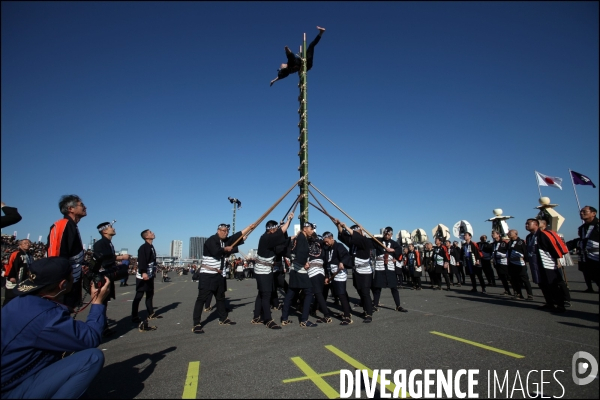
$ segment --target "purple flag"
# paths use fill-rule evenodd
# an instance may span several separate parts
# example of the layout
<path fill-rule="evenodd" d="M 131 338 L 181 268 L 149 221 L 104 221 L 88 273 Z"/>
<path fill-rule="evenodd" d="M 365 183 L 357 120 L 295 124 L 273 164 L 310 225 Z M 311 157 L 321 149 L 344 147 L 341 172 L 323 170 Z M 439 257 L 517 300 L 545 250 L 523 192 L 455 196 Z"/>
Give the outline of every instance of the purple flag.
<path fill-rule="evenodd" d="M 586 176 L 577 172 L 573 171 L 571 171 L 571 175 L 573 180 L 574 185 L 590 185 L 594 187 L 592 188 L 596 188 L 595 184 Z"/>

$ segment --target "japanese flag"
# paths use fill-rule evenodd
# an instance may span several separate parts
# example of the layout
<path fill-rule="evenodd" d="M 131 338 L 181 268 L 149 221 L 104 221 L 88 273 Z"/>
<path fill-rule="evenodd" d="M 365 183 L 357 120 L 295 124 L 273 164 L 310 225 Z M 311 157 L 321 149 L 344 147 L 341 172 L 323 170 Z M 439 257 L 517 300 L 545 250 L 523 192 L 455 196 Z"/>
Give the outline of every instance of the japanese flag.
<path fill-rule="evenodd" d="M 539 186 L 550 186 L 558 188 L 562 190 L 561 183 L 562 185 L 562 178 L 558 177 L 553 177 L 542 174 L 536 171 L 536 174 Z"/>

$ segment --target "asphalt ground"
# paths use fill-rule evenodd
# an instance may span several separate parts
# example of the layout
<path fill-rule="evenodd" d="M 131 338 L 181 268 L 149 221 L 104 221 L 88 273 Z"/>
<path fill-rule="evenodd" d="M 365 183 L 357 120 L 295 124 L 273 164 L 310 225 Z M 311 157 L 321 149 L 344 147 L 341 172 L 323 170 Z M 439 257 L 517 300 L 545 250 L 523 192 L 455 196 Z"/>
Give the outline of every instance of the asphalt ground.
<path fill-rule="evenodd" d="M 572 377 L 574 354 L 583 350 L 599 361 L 599 293 L 584 293 L 583 275 L 574 266 L 566 269 L 573 304 L 565 314 L 556 314 L 536 309 L 544 303 L 541 291 L 534 286 L 534 301 L 514 301 L 502 295 L 502 287 L 487 287 L 488 295 L 470 293 L 471 286 L 453 287 L 451 291 L 432 291 L 426 282 L 422 291 L 400 290 L 401 304 L 410 312 L 396 313 L 390 290 L 384 289 L 381 299 L 382 307 L 375 313 L 371 324 L 362 324 L 361 308 L 353 308 L 353 324 L 341 327 L 338 321 L 313 328 L 300 328 L 297 314 L 291 314 L 294 323 L 278 331 L 250 323 L 257 291 L 254 279 L 228 280 L 227 302 L 233 310 L 229 316 L 238 325 L 220 326 L 216 311 L 203 313 L 204 334 L 192 334 L 192 313 L 197 292 L 197 283 L 192 283 L 190 275 L 173 276 L 171 282 L 164 283 L 157 279 L 154 301 L 155 312 L 164 318 L 150 321 L 158 330 L 143 333 L 130 321 L 131 307 L 135 286 L 117 287 L 117 298 L 109 303 L 108 314 L 117 333 L 100 344 L 106 358 L 104 368 L 89 388 L 87 396 L 91 398 L 334 398 L 340 396 L 340 370 L 347 369 L 353 372 L 358 369 L 405 371 L 435 369 L 447 374 L 449 370 L 479 370 L 473 392 L 481 398 L 530 398 L 551 396 L 569 398 L 599 398 L 599 382 L 597 377 L 585 386 L 576 385 Z M 347 286 L 352 301 L 358 299 L 350 279 Z M 503 389 L 493 385 L 494 372 L 500 385 L 507 378 Z M 140 305 L 140 318 L 147 316 L 143 300 Z M 467 380 L 462 376 L 460 390 L 466 392 Z M 282 311 L 273 311 L 273 318 L 278 322 Z M 332 310 L 338 309 L 329 298 L 328 304 Z M 373 397 L 382 396 L 378 385 Z M 364 381 L 360 397 L 366 398 Z M 85 320 L 85 310 L 77 319 Z"/>

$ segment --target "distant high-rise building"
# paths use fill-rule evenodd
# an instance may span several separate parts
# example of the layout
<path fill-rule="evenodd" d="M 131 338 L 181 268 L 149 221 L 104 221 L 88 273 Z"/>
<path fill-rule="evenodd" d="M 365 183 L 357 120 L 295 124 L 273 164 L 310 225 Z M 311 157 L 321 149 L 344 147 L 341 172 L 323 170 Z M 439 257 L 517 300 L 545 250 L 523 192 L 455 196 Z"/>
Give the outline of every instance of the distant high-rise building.
<path fill-rule="evenodd" d="M 189 252 L 189 258 L 196 259 L 200 259 L 202 256 L 204 244 L 207 239 L 206 237 L 191 237 L 190 239 Z"/>
<path fill-rule="evenodd" d="M 300 224 L 294 224 L 294 235 L 296 235 L 300 232 L 301 228 L 300 229 Z"/>
<path fill-rule="evenodd" d="M 180 240 L 173 240 L 171 243 L 171 250 L 170 255 L 171 257 L 181 259 L 182 257 L 182 246 L 183 242 Z"/>

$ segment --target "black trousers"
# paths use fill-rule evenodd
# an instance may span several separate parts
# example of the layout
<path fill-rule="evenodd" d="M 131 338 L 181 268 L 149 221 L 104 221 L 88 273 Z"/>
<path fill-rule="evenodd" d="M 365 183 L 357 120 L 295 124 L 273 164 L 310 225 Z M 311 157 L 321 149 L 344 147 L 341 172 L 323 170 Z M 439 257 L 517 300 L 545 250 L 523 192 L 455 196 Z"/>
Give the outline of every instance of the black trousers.
<path fill-rule="evenodd" d="M 515 294 L 522 295 L 521 287 L 524 286 L 528 295 L 531 296 L 533 295 L 531 285 L 527 271 L 527 267 L 513 264 L 509 264 L 508 267 L 511 283 L 513 287 Z"/>
<path fill-rule="evenodd" d="M 419 276 L 413 276 L 414 287 L 417 288 L 421 288 L 421 277 Z"/>
<path fill-rule="evenodd" d="M 564 285 L 560 285 L 562 292 L 563 290 L 564 300 L 570 302 L 571 300 L 570 291 L 567 285 L 565 276 L 564 267 L 562 267 L 557 270 L 558 273 L 561 277 L 564 283 Z"/>
<path fill-rule="evenodd" d="M 220 321 L 224 321 L 228 315 L 225 303 L 225 294 L 224 285 L 221 285 L 214 289 L 198 289 L 198 295 L 195 304 L 193 314 L 193 320 L 194 326 L 200 324 L 203 308 L 203 306 L 206 300 L 211 294 L 215 297 L 216 301 L 216 306 Z"/>
<path fill-rule="evenodd" d="M 283 291 L 283 297 L 287 293 L 288 285 L 287 281 L 285 279 L 285 272 L 280 270 L 276 271 L 274 271 L 273 275 L 274 287 L 274 291 L 277 297 L 277 290 L 280 289 Z"/>
<path fill-rule="evenodd" d="M 480 287 L 481 285 L 482 290 L 485 290 L 486 286 L 483 275 L 483 270 L 481 267 L 473 266 L 471 269 L 470 278 L 472 286 L 472 288 L 476 290 L 477 287 L 476 278 L 479 279 Z"/>
<path fill-rule="evenodd" d="M 323 313 L 324 317 L 329 317 L 331 313 L 330 312 L 326 304 L 326 302 L 322 292 L 316 291 L 315 292 L 313 288 L 313 294 L 315 302 L 315 306 Z"/>
<path fill-rule="evenodd" d="M 378 307 L 382 289 L 382 288 L 372 288 L 373 296 L 373 304 Z M 397 288 L 389 288 L 391 291 L 396 307 L 400 306 L 400 302 L 399 293 Z"/>
<path fill-rule="evenodd" d="M 304 322 L 308 320 L 310 305 L 312 301 L 312 288 L 294 288 L 288 287 L 284 301 L 281 320 L 283 321 L 288 320 L 289 316 L 289 310 L 292 303 L 292 299 L 299 296 L 300 291 L 304 291 L 305 295 L 303 305 L 302 315 L 299 322 Z"/>
<path fill-rule="evenodd" d="M 579 270 L 582 271 L 586 285 L 588 290 L 593 290 L 592 282 L 595 282 L 597 286 L 600 286 L 599 278 L 600 276 L 600 268 L 597 262 L 587 261 L 583 262 L 579 261 L 578 266 Z"/>
<path fill-rule="evenodd" d="M 314 49 L 320 40 L 321 36 L 317 34 L 317 36 L 308 46 L 306 52 L 307 67 L 307 71 L 311 69 L 313 64 L 314 53 Z M 291 53 L 285 53 L 288 61 L 288 67 L 296 65 L 296 57 L 294 53 L 290 52 Z"/>
<path fill-rule="evenodd" d="M 448 290 L 450 287 L 450 279 L 447 271 L 446 268 L 443 268 L 442 272 L 434 272 L 434 279 L 435 277 L 434 286 L 436 286 L 441 287 L 442 283 L 441 280 L 442 276 L 443 276 L 446 283 Z"/>
<path fill-rule="evenodd" d="M 464 270 L 464 266 L 462 264 L 458 264 L 460 265 L 457 265 L 458 274 L 457 275 L 457 281 L 463 285 L 467 284 L 466 283 L 466 278 Z"/>
<path fill-rule="evenodd" d="M 503 273 L 498 272 L 498 276 L 501 281 L 505 291 L 508 293 L 512 292 L 510 290 L 510 289 L 508 281 L 509 281 L 509 276 Z"/>
<path fill-rule="evenodd" d="M 435 273 L 431 271 L 427 271 L 427 275 L 429 278 L 429 282 L 433 285 L 435 284 L 434 279 L 435 281 Z"/>
<path fill-rule="evenodd" d="M 403 274 L 402 272 L 400 273 L 396 273 L 398 283 L 398 287 L 402 286 L 403 284 Z"/>
<path fill-rule="evenodd" d="M 331 282 L 330 284 L 324 285 L 323 292 L 323 296 L 325 300 L 327 300 L 330 290 L 332 295 L 337 302 L 338 298 L 339 297 L 335 293 L 332 287 L 332 286 Z"/>
<path fill-rule="evenodd" d="M 140 279 L 136 279 L 136 293 L 132 303 L 132 318 L 138 317 L 138 313 L 139 305 L 141 301 L 145 294 L 146 295 L 145 302 L 147 312 L 149 317 L 154 313 L 153 308 L 154 284 L 154 278 L 144 281 Z"/>
<path fill-rule="evenodd" d="M 273 292 L 263 291 L 259 291 L 255 301 L 254 318 L 259 318 L 262 313 L 263 320 L 267 322 L 272 319 L 270 306 Z"/>
<path fill-rule="evenodd" d="M 408 269 L 403 267 L 402 270 L 402 275 L 403 279 L 400 281 L 404 281 L 408 283 L 410 281 L 410 277 Z"/>
<path fill-rule="evenodd" d="M 456 275 L 452 272 L 449 272 L 450 283 L 453 284 L 454 284 L 454 275 Z M 457 275 L 457 280 L 459 284 L 460 282 L 460 280 Z"/>
<path fill-rule="evenodd" d="M 488 285 L 492 286 L 496 286 L 494 272 L 492 268 L 491 261 L 492 260 L 489 260 L 481 259 L 481 264 L 483 272 L 488 283 Z"/>
<path fill-rule="evenodd" d="M 204 308 L 206 309 L 210 308 L 210 305 L 213 299 L 213 295 L 211 292 L 207 297 L 204 303 Z"/>
<path fill-rule="evenodd" d="M 560 271 L 561 270 L 543 270 L 540 274 L 539 286 L 545 299 L 546 305 L 555 305 L 560 309 L 564 309 L 565 295 L 566 284 Z"/>

